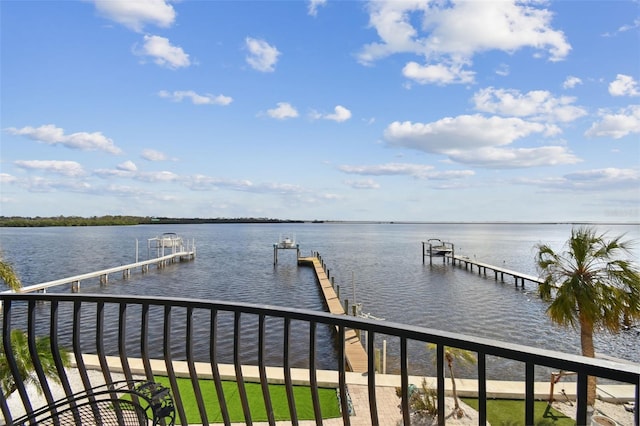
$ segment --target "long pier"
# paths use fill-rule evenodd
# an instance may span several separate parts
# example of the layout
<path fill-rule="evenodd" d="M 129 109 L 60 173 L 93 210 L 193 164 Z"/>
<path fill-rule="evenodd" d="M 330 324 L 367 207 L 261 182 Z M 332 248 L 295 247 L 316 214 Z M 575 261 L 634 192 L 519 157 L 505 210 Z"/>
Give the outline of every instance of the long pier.
<path fill-rule="evenodd" d="M 185 247 L 180 239 L 180 245 L 175 244 L 153 247 L 158 253 L 158 257 L 153 258 L 143 261 L 137 261 L 133 263 L 73 276 L 22 287 L 16 291 L 20 293 L 27 293 L 39 291 L 44 292 L 49 288 L 71 283 L 71 291 L 75 293 L 79 291 L 81 281 L 98 277 L 101 285 L 107 284 L 110 274 L 122 272 L 122 278 L 128 278 L 133 270 L 139 268 L 144 273 L 148 272 L 150 266 L 154 265 L 158 268 L 164 268 L 167 264 L 182 261 L 191 260 L 195 258 L 196 254 L 195 241 L 189 244 Z M 165 255 L 165 249 L 170 250 L 171 253 Z M 136 243 L 136 261 L 137 259 L 137 241 Z M 158 241 L 158 238 L 153 238 L 152 240 Z"/>
<path fill-rule="evenodd" d="M 312 257 L 298 257 L 298 265 L 304 265 L 313 267 L 327 307 L 330 313 L 338 315 L 345 315 L 346 313 L 322 263 L 316 255 Z M 345 356 L 348 369 L 353 372 L 364 373 L 368 372 L 368 356 L 355 329 L 347 329 L 345 332 Z"/>
<path fill-rule="evenodd" d="M 424 265 L 427 256 L 431 265 L 433 263 L 433 257 L 441 257 L 444 263 L 450 262 L 455 266 L 457 261 L 459 266 L 463 266 L 467 270 L 473 271 L 475 266 L 479 275 L 487 276 L 488 270 L 493 272 L 495 280 L 498 280 L 498 275 L 503 283 L 505 275 L 513 277 L 516 288 L 520 284 L 524 289 L 525 281 L 529 281 L 539 285 L 545 282 L 538 277 L 531 275 L 525 274 L 502 267 L 492 265 L 474 260 L 468 257 L 455 254 L 455 247 L 453 243 L 442 241 L 439 239 L 430 239 L 422 244 L 422 260 Z"/>
<path fill-rule="evenodd" d="M 132 269 L 140 268 L 143 273 L 148 271 L 150 265 L 155 265 L 159 268 L 165 267 L 168 263 L 172 263 L 178 261 L 191 260 L 196 256 L 194 251 L 189 252 L 185 251 L 167 255 L 152 259 L 92 272 L 41 283 L 23 287 L 17 291 L 20 293 L 28 293 L 38 291 L 46 292 L 47 288 L 53 287 L 66 284 L 71 284 L 71 292 L 79 292 L 80 286 L 81 281 L 93 278 L 99 278 L 101 284 L 107 284 L 109 275 L 119 272 L 123 272 L 123 278 L 129 277 Z"/>
<path fill-rule="evenodd" d="M 531 275 L 525 274 L 508 269 L 473 260 L 465 256 L 455 255 L 446 255 L 447 259 L 450 259 L 453 265 L 455 265 L 457 261 L 459 266 L 464 266 L 465 269 L 472 271 L 476 268 L 479 275 L 487 276 L 487 272 L 488 270 L 494 273 L 495 280 L 498 280 L 498 276 L 503 283 L 505 275 L 513 277 L 516 287 L 520 284 L 524 289 L 525 281 L 529 281 L 539 285 L 545 281 L 538 277 Z"/>

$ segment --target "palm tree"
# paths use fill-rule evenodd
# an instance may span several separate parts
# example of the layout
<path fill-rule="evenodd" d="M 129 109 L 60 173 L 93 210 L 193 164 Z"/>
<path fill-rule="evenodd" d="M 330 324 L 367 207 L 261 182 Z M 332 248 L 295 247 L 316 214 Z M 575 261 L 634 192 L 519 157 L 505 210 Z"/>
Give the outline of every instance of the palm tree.
<path fill-rule="evenodd" d="M 19 379 L 25 383 L 33 383 L 40 392 L 41 384 L 37 377 L 28 345 L 28 338 L 27 333 L 19 329 L 13 329 L 10 334 L 11 346 L 18 370 Z M 56 368 L 49 337 L 36 337 L 36 351 L 45 376 L 60 384 L 60 379 Z M 17 389 L 16 380 L 9 367 L 1 336 L 0 337 L 0 390 L 5 398 L 6 398 Z M 21 282 L 10 264 L 0 259 L 0 277 L 10 289 L 16 291 L 21 288 Z M 68 367 L 70 363 L 70 353 L 64 348 L 60 346 L 59 351 L 63 366 Z"/>
<path fill-rule="evenodd" d="M 557 254 L 549 245 L 539 245 L 536 259 L 541 278 L 545 281 L 538 288 L 542 299 L 551 302 L 546 311 L 552 321 L 563 326 L 571 326 L 575 329 L 579 328 L 582 354 L 588 357 L 595 357 L 593 334 L 595 327 L 602 327 L 612 332 L 620 331 L 622 318 L 630 320 L 640 318 L 640 273 L 637 266 L 622 256 L 629 255 L 631 242 L 622 240 L 623 236 L 607 238 L 606 234 L 597 234 L 595 229 L 590 227 L 582 227 L 572 230 L 571 237 L 566 243 L 566 250 Z M 596 394 L 596 377 L 588 377 L 587 405 L 594 406 Z"/>
<path fill-rule="evenodd" d="M 22 287 L 21 283 L 19 279 L 12 266 L 8 263 L 0 259 L 0 279 L 5 282 L 5 283 L 11 290 L 16 291 Z"/>
<path fill-rule="evenodd" d="M 37 377 L 30 352 L 28 346 L 28 340 L 27 333 L 19 329 L 13 329 L 10 336 L 11 345 L 18 370 L 19 378 L 25 384 L 33 384 L 40 393 L 42 391 L 40 382 Z M 50 340 L 48 336 L 36 337 L 36 350 L 45 376 L 60 384 L 60 380 L 51 349 Z M 0 338 L 0 389 L 4 397 L 7 398 L 17 389 L 17 384 L 16 379 L 11 372 L 2 343 Z M 70 356 L 66 349 L 61 347 L 59 349 L 63 367 L 70 367 Z"/>
<path fill-rule="evenodd" d="M 454 371 L 454 363 L 455 361 L 473 364 L 476 362 L 475 356 L 472 352 L 462 349 L 444 346 L 444 355 L 450 375 L 452 386 L 452 394 L 454 401 L 454 414 L 457 418 L 461 418 L 464 414 L 464 410 L 460 407 L 456 387 Z M 438 345 L 432 344 L 428 344 L 428 349 L 436 349 Z"/>

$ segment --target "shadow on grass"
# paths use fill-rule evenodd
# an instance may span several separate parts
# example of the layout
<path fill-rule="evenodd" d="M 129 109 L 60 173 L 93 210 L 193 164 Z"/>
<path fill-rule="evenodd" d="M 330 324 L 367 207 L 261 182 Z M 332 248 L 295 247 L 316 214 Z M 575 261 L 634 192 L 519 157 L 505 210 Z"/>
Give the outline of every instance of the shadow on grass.
<path fill-rule="evenodd" d="M 510 400 L 495 399 L 491 400 L 487 400 L 487 421 L 493 426 L 511 426 L 524 425 L 525 411 L 525 404 L 523 400 Z M 576 421 L 563 413 L 555 409 L 545 401 L 535 401 L 534 406 L 534 426 L 574 426 Z M 465 403 L 476 410 L 478 409 L 478 400 L 470 398 L 461 398 Z"/>

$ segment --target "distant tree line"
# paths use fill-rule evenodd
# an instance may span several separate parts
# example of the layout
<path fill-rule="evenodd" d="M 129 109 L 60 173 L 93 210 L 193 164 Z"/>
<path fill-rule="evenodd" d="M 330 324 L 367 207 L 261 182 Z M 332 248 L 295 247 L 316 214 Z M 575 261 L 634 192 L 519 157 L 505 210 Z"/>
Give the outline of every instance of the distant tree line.
<path fill-rule="evenodd" d="M 105 216 L 82 217 L 78 216 L 34 217 L 12 217 L 0 216 L 0 227 L 36 227 L 69 226 L 114 226 L 147 224 L 151 225 L 156 224 L 192 224 L 215 223 L 302 223 L 305 221 L 275 219 L 267 218 L 178 218 L 160 217 L 118 216 L 109 215 Z"/>

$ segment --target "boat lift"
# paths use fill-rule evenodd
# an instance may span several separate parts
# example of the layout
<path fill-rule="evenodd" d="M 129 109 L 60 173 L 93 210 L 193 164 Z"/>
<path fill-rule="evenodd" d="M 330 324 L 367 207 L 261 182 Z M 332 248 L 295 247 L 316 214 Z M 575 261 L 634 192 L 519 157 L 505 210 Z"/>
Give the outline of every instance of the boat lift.
<path fill-rule="evenodd" d="M 430 265 L 432 265 L 432 261 L 434 256 L 443 258 L 443 263 L 447 262 L 446 261 L 447 257 L 455 257 L 455 251 L 454 244 L 449 242 L 443 241 L 437 238 L 433 238 L 426 241 L 426 242 L 422 241 L 422 253 L 423 265 L 425 262 L 425 258 L 428 254 L 430 261 Z"/>

